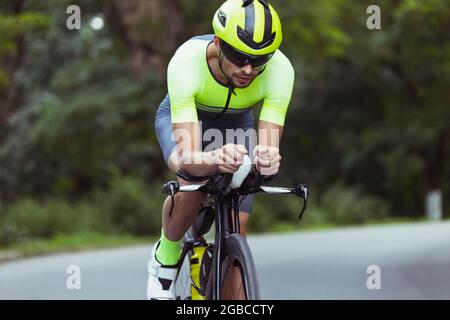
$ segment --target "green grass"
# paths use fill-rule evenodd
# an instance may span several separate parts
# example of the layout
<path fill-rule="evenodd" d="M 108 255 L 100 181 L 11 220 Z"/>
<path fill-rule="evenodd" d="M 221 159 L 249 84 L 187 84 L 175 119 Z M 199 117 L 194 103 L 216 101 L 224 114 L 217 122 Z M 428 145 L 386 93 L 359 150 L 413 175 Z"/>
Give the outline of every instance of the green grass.
<path fill-rule="evenodd" d="M 156 241 L 157 237 L 138 237 L 130 235 L 109 235 L 97 233 L 84 233 L 80 234 L 65 235 L 61 234 L 50 239 L 29 241 L 17 244 L 7 248 L 0 248 L 0 262 L 3 260 L 8 260 L 33 256 L 61 252 L 87 250 L 143 244 L 149 244 L 152 242 Z"/>
<path fill-rule="evenodd" d="M 326 223 L 304 224 L 304 222 L 278 222 L 274 224 L 271 228 L 269 232 L 282 233 L 290 232 L 307 231 L 323 230 L 335 228 L 362 227 L 366 226 L 389 225 L 424 222 L 427 221 L 425 217 L 423 218 L 417 218 L 415 219 L 406 217 L 404 218 L 389 218 L 365 221 L 363 224 L 351 224 L 339 225 L 330 223 Z"/>
<path fill-rule="evenodd" d="M 290 232 L 306 230 L 316 230 L 327 229 L 336 227 L 337 226 L 329 223 L 324 223 L 308 224 L 304 225 L 300 222 L 276 222 L 272 227 L 270 231 L 270 232 L 281 233 L 286 232 Z"/>
<path fill-rule="evenodd" d="M 393 225 L 398 224 L 411 223 L 415 223 L 424 222 L 428 221 L 426 217 L 415 218 L 407 217 L 402 218 L 398 217 L 396 218 L 389 218 L 378 220 L 369 220 L 364 223 L 364 225 L 388 225 L 392 224 Z"/>

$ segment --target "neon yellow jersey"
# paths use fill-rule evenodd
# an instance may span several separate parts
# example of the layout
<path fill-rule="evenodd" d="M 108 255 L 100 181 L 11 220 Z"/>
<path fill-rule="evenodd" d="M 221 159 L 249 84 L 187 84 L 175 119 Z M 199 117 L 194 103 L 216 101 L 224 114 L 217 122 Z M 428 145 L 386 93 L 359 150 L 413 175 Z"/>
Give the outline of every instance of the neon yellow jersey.
<path fill-rule="evenodd" d="M 179 47 L 169 64 L 167 74 L 168 90 L 170 101 L 172 123 L 187 122 L 198 122 L 197 109 L 205 111 L 220 113 L 225 107 L 229 92 L 228 87 L 222 84 L 215 79 L 209 68 L 206 57 L 207 46 L 213 40 L 213 34 L 190 39 Z M 235 88 L 230 100 L 227 113 L 238 112 L 255 106 L 261 100 L 263 103 L 259 119 L 283 126 L 291 97 L 294 80 L 294 70 L 289 60 L 281 51 L 277 50 L 264 69 L 247 88 Z"/>

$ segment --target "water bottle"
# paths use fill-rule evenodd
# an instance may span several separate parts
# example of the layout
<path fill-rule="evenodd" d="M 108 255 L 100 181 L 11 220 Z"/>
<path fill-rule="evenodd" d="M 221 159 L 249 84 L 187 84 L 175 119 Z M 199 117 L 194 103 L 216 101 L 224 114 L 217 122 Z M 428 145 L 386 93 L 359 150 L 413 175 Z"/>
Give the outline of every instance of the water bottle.
<path fill-rule="evenodd" d="M 191 271 L 191 292 L 192 300 L 205 300 L 205 288 L 202 288 L 200 279 L 201 267 L 203 257 L 207 248 L 206 242 L 203 238 L 194 244 L 193 250 L 193 254 L 190 259 Z"/>

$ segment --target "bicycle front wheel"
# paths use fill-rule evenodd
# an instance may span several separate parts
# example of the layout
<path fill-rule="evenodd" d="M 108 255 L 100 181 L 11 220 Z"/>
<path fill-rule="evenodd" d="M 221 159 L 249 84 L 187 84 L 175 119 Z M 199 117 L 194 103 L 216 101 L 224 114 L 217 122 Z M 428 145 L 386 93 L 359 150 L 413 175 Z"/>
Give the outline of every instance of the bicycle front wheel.
<path fill-rule="evenodd" d="M 232 234 L 226 238 L 225 249 L 225 256 L 222 265 L 222 281 L 221 298 L 224 300 L 256 300 L 260 299 L 260 294 L 259 285 L 254 262 L 250 249 L 246 240 L 244 237 L 238 234 Z"/>

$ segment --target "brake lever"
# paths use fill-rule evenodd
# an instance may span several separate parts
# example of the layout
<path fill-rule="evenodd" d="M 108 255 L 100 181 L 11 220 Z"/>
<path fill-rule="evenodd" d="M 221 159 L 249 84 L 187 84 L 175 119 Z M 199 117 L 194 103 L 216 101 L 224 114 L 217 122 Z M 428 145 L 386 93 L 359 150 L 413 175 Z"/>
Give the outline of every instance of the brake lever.
<path fill-rule="evenodd" d="M 295 194 L 303 199 L 303 207 L 301 211 L 299 217 L 300 222 L 307 207 L 307 203 L 309 192 L 308 186 L 303 184 L 299 184 L 296 189 L 295 192 Z"/>
<path fill-rule="evenodd" d="M 162 189 L 162 193 L 170 195 L 175 195 L 178 191 L 180 186 L 178 181 L 169 181 L 168 183 L 164 184 Z"/>
<path fill-rule="evenodd" d="M 163 185 L 162 192 L 166 194 L 170 195 L 171 199 L 171 205 L 169 213 L 169 217 L 171 218 L 172 217 L 172 213 L 174 206 L 174 197 L 175 195 L 178 191 L 180 187 L 180 185 L 178 181 L 171 181 Z"/>

